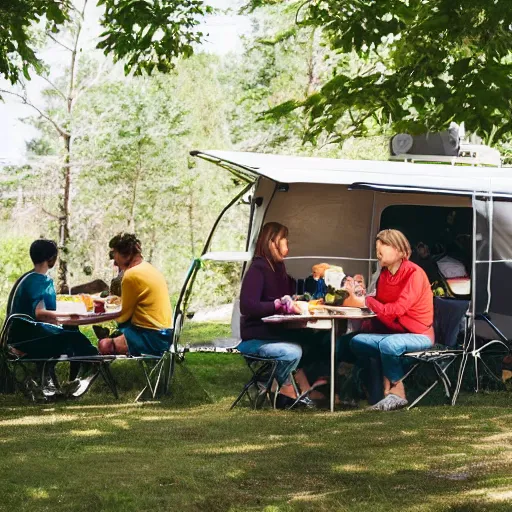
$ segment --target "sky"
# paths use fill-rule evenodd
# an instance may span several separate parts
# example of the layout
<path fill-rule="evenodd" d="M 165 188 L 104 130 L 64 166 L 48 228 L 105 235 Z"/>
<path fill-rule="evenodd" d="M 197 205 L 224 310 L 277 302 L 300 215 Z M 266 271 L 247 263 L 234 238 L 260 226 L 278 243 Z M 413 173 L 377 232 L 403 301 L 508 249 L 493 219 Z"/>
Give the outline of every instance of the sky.
<path fill-rule="evenodd" d="M 21 104 L 18 100 L 4 94 L 4 103 L 0 103 L 0 164 L 22 164 L 25 158 L 25 143 L 38 134 L 34 128 L 23 123 L 20 119 L 36 114 L 32 108 Z M 224 14 L 220 13 L 208 16 L 199 29 L 208 35 L 202 50 L 218 54 L 225 54 L 229 52 L 240 52 L 242 48 L 241 36 L 249 32 L 250 24 L 248 17 L 234 14 L 234 0 L 214 0 L 207 3 L 220 10 L 232 9 L 231 13 Z M 85 40 L 90 46 L 98 30 L 98 25 L 95 20 L 99 18 L 99 11 L 95 4 L 90 2 L 85 19 L 91 20 L 85 27 Z M 27 85 L 28 97 L 38 106 L 42 106 L 40 91 L 47 85 L 43 79 L 33 76 L 31 81 Z M 66 58 L 66 50 L 57 48 L 44 54 L 43 58 L 52 66 L 59 66 Z M 0 78 L 0 89 L 11 89 L 8 83 Z"/>

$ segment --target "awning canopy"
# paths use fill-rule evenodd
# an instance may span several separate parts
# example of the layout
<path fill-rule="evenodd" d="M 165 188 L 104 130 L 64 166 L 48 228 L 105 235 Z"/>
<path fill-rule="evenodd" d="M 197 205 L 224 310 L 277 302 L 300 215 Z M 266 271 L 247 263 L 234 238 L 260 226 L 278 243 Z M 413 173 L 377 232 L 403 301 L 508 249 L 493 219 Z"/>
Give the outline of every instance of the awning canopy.
<path fill-rule="evenodd" d="M 308 183 L 356 186 L 373 186 L 381 190 L 392 190 L 425 191 L 463 194 L 482 193 L 486 194 L 491 192 L 496 195 L 512 196 L 512 173 L 510 169 L 503 168 L 396 162 L 392 161 L 352 160 L 290 156 L 254 153 L 206 150 L 204 151 L 192 151 L 191 155 L 210 161 L 248 180 L 263 176 L 278 183 Z"/>

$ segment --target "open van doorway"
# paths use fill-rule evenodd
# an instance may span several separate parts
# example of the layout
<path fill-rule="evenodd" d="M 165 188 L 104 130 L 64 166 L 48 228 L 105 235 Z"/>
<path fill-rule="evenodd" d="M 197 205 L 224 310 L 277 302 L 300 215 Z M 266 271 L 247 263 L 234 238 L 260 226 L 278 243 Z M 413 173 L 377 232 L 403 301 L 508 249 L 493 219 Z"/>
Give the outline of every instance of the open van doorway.
<path fill-rule="evenodd" d="M 472 234 L 473 212 L 472 207 L 453 207 L 418 205 L 389 205 L 382 213 L 380 221 L 380 229 L 397 229 L 403 232 L 409 240 L 412 250 L 411 260 L 422 268 L 427 275 L 434 291 L 451 296 L 468 296 L 470 292 L 470 282 L 472 267 Z M 439 292 L 442 287 L 444 292 Z"/>

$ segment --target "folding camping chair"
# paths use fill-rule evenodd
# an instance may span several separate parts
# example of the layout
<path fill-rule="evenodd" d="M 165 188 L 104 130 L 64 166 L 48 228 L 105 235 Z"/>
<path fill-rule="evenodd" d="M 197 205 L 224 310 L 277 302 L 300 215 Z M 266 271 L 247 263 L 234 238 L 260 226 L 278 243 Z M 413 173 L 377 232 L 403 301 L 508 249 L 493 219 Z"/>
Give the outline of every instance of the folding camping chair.
<path fill-rule="evenodd" d="M 462 325 L 464 329 L 465 343 L 468 332 L 468 316 L 469 300 L 450 299 L 438 297 L 434 297 L 434 327 L 436 344 L 430 349 L 406 353 L 401 356 L 413 360 L 413 365 L 402 380 L 413 377 L 422 365 L 430 365 L 434 370 L 437 378 L 408 406 L 408 410 L 416 405 L 436 387 L 438 383 L 442 383 L 447 399 L 451 398 L 453 393 L 451 380 L 448 375 L 448 370 L 458 358 L 463 356 L 464 351 L 458 343 L 458 338 Z"/>
<path fill-rule="evenodd" d="M 457 377 L 457 383 L 452 398 L 452 405 L 455 405 L 456 401 L 461 390 L 464 374 L 469 358 L 472 357 L 474 362 L 475 382 L 475 392 L 478 392 L 480 387 L 480 377 L 479 366 L 481 366 L 486 374 L 493 380 L 502 384 L 501 378 L 497 377 L 493 371 L 483 359 L 482 355 L 486 350 L 489 354 L 489 347 L 500 348 L 503 350 L 499 354 L 502 359 L 504 354 L 509 355 L 511 352 L 511 342 L 501 330 L 492 321 L 490 313 L 479 313 L 474 316 L 474 321 L 481 321 L 486 324 L 497 337 L 499 339 L 493 339 L 487 340 L 480 344 L 477 343 L 477 338 L 474 328 L 471 332 L 470 336 L 465 340 L 461 363 Z"/>
<path fill-rule="evenodd" d="M 139 356 L 113 355 L 97 356 L 110 362 L 126 360 L 127 361 L 136 361 L 141 369 L 144 376 L 145 382 L 144 386 L 135 399 L 136 402 L 148 399 L 155 400 L 161 397 L 169 394 L 170 383 L 174 372 L 176 357 L 175 359 L 176 352 L 174 343 L 171 343 L 168 349 L 161 356 L 148 354 L 143 354 Z M 117 384 L 110 372 L 111 381 L 105 380 L 110 389 L 116 398 L 118 398 Z"/>
<path fill-rule="evenodd" d="M 245 397 L 247 397 L 252 408 L 256 409 L 260 407 L 267 401 L 274 408 L 274 403 L 271 396 L 271 388 L 277 369 L 279 360 L 244 354 L 243 356 L 251 373 L 251 378 L 247 381 L 242 390 L 230 407 L 230 411 Z"/>
<path fill-rule="evenodd" d="M 36 401 L 38 395 L 43 400 L 42 386 L 46 379 L 47 375 L 51 375 L 52 379 L 58 388 L 59 383 L 53 369 L 56 363 L 62 362 L 99 363 L 97 370 L 111 390 L 114 392 L 111 384 L 114 380 L 110 372 L 109 365 L 111 358 L 100 356 L 83 356 L 71 357 L 64 355 L 42 358 L 33 358 L 21 355 L 10 344 L 10 335 L 13 324 L 17 321 L 34 322 L 31 317 L 21 314 L 12 314 L 5 321 L 0 334 L 0 352 L 2 375 L 3 392 L 12 392 L 19 389 Z M 31 367 L 33 363 L 36 367 L 35 373 Z M 37 385 L 37 380 L 41 381 L 41 386 Z"/>

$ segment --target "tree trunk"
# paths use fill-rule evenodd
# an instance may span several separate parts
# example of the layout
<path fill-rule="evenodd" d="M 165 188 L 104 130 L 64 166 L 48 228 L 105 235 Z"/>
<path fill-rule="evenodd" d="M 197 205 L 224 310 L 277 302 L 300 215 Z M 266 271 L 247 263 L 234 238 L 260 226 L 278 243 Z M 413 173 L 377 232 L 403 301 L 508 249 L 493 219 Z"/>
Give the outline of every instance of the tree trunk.
<path fill-rule="evenodd" d="M 67 277 L 68 267 L 68 249 L 70 234 L 69 224 L 70 204 L 71 172 L 70 162 L 71 158 L 71 136 L 67 134 L 64 138 L 65 153 L 64 164 L 61 171 L 61 175 L 60 184 L 61 194 L 59 202 L 59 262 L 57 273 L 57 293 L 68 293 L 68 281 Z"/>
<path fill-rule="evenodd" d="M 62 168 L 60 184 L 61 195 L 59 203 L 59 262 L 57 272 L 57 293 L 65 293 L 69 290 L 68 279 L 68 261 L 70 234 L 70 202 L 71 180 L 71 146 L 72 134 L 70 129 L 71 125 L 70 123 L 66 133 L 61 133 L 64 143 L 64 164 Z M 84 0 L 82 9 L 78 19 L 75 34 L 73 47 L 71 53 L 67 99 L 67 104 L 68 120 L 71 120 L 74 104 L 76 83 L 75 85 L 79 39 L 81 33 L 83 21 L 88 0 Z"/>
<path fill-rule="evenodd" d="M 305 96 L 306 98 L 318 90 L 320 84 L 319 69 L 319 54 L 318 47 L 319 49 L 318 33 L 317 29 L 313 29 L 310 36 L 310 42 L 309 53 L 307 56 L 308 76 L 308 80 L 305 92 Z"/>

